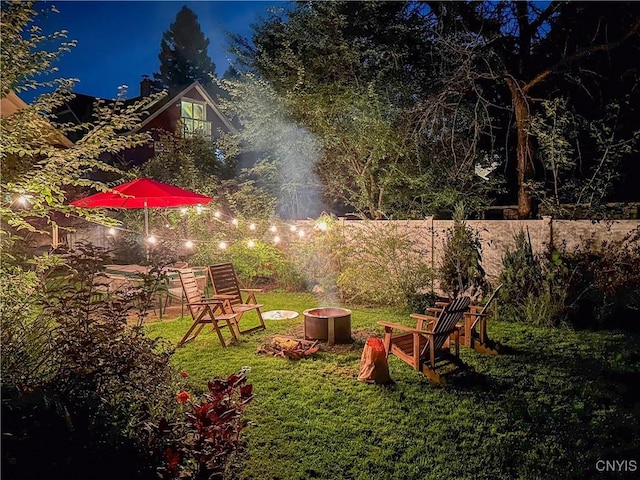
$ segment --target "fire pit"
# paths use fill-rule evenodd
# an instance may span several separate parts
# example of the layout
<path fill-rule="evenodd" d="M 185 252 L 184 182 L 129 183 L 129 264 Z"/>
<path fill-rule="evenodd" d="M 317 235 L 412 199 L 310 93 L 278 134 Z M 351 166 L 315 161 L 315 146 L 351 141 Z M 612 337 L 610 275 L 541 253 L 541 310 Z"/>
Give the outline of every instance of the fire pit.
<path fill-rule="evenodd" d="M 337 343 L 347 343 L 351 341 L 351 310 L 335 307 L 319 307 L 303 311 L 304 319 L 304 338 L 326 341 L 330 344 Z"/>

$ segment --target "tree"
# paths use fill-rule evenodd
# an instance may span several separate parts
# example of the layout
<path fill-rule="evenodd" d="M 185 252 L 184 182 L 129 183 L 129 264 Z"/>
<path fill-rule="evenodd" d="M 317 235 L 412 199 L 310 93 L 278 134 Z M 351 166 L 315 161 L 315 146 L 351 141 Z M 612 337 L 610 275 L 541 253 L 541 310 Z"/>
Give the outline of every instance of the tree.
<path fill-rule="evenodd" d="M 472 38 L 480 45 L 476 52 L 485 57 L 492 56 L 496 61 L 490 69 L 485 62 L 477 62 L 474 68 L 479 68 L 487 79 L 494 81 L 494 98 L 499 99 L 501 87 L 505 87 L 510 104 L 515 126 L 518 211 L 520 218 L 528 218 L 533 212 L 531 184 L 535 176 L 535 148 L 530 130 L 531 120 L 539 99 L 545 99 L 558 85 L 549 85 L 551 79 L 559 81 L 571 78 L 583 89 L 589 90 L 587 79 L 589 68 L 599 62 L 598 57 L 615 50 L 633 38 L 637 45 L 640 20 L 637 7 L 630 3 L 614 3 L 612 9 L 610 4 L 578 2 L 552 2 L 545 4 L 533 2 L 428 2 L 430 8 L 447 35 L 462 35 L 466 38 Z M 597 68 L 604 78 L 608 78 L 608 71 Z M 634 66 L 628 62 L 629 72 Z"/>
<path fill-rule="evenodd" d="M 215 75 L 215 66 L 208 54 L 209 40 L 205 36 L 194 12 L 185 5 L 177 14 L 175 22 L 170 25 L 170 29 L 164 33 L 161 42 L 161 50 L 158 56 L 160 63 L 160 71 L 154 74 L 154 78 L 165 88 L 170 90 L 179 89 L 186 86 L 195 81 L 199 82 L 204 86 L 210 85 Z"/>
<path fill-rule="evenodd" d="M 158 97 L 154 96 L 129 106 L 119 101 L 110 104 L 97 103 L 94 122 L 72 127 L 83 134 L 75 144 L 61 149 L 60 138 L 71 126 L 55 124 L 49 115 L 72 96 L 73 80 L 57 79 L 45 85 L 55 89 L 50 93 L 42 94 L 30 105 L 2 118 L 0 141 L 1 179 L 0 217 L 3 242 L 26 232 L 44 231 L 48 224 L 55 224 L 60 214 L 76 214 L 93 220 L 108 221 L 103 215 L 69 206 L 67 200 L 70 189 L 78 188 L 107 190 L 107 185 L 92 179 L 96 172 L 109 172 L 113 176 L 119 176 L 123 173 L 99 159 L 103 152 L 114 153 L 146 143 L 151 137 L 145 133 L 120 135 L 135 129 L 141 121 L 143 107 Z M 74 42 L 64 42 L 65 31 L 46 36 L 34 22 L 41 12 L 36 9 L 35 2 L 2 2 L 2 72 L 1 81 L 3 97 L 11 92 L 42 86 L 37 80 L 39 73 L 50 71 L 59 55 L 73 46 Z M 60 44 L 51 51 L 44 48 L 51 40 Z"/>
<path fill-rule="evenodd" d="M 459 128 L 461 121 L 446 111 L 446 118 L 454 120 L 446 125 L 439 121 L 439 128 L 451 128 L 452 135 L 445 139 L 442 133 L 425 127 L 419 135 L 408 117 L 418 101 L 431 92 L 437 98 L 433 86 L 438 76 L 431 71 L 433 46 L 419 4 L 408 2 L 301 2 L 283 16 L 273 15 L 262 24 L 255 27 L 252 44 L 236 36 L 234 51 L 240 60 L 236 73 L 248 70 L 269 82 L 291 119 L 317 138 L 322 148 L 315 165 L 329 208 L 350 208 L 373 218 L 394 216 L 421 218 L 437 209 L 450 210 L 458 199 L 447 186 L 460 185 L 458 192 L 464 196 L 484 197 L 473 180 L 473 159 L 466 156 L 459 161 L 448 161 L 451 146 L 456 151 L 464 150 L 462 143 L 473 136 Z M 240 115 L 241 121 L 247 126 L 247 117 Z"/>

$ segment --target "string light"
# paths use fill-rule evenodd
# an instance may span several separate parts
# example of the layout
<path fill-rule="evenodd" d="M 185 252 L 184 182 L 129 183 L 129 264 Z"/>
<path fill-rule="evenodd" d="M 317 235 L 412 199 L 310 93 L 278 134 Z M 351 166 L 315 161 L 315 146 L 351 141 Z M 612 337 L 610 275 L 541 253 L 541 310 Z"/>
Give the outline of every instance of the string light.
<path fill-rule="evenodd" d="M 294 232 L 297 230 L 297 226 L 295 225 L 291 225 L 290 228 L 291 231 Z"/>
<path fill-rule="evenodd" d="M 279 236 L 276 236 L 273 238 L 274 244 L 278 244 L 281 240 Z"/>
<path fill-rule="evenodd" d="M 256 229 L 256 225 L 255 223 L 251 223 L 249 226 L 249 229 L 253 231 L 257 230 Z"/>
<path fill-rule="evenodd" d="M 270 231 L 273 233 L 277 232 L 277 227 L 274 225 L 273 224 L 270 228 Z"/>
<path fill-rule="evenodd" d="M 147 242 L 151 244 L 155 244 L 157 240 L 155 236 L 151 235 L 146 238 Z"/>
<path fill-rule="evenodd" d="M 237 218 L 233 218 L 231 221 L 231 222 L 234 226 L 238 226 L 239 222 Z"/>
<path fill-rule="evenodd" d="M 321 231 L 325 232 L 326 231 L 328 230 L 328 226 L 326 222 L 322 221 L 318 223 L 317 223 L 316 227 Z"/>
<path fill-rule="evenodd" d="M 306 235 L 305 234 L 304 230 L 299 230 L 298 232 L 298 236 L 301 238 L 302 238 Z"/>
<path fill-rule="evenodd" d="M 185 247 L 189 249 L 192 249 L 194 245 L 192 241 L 191 240 L 187 240 L 185 243 Z"/>
<path fill-rule="evenodd" d="M 109 227 L 108 234 L 111 236 L 115 236 L 116 234 L 116 229 L 112 227 L 110 229 Z"/>
<path fill-rule="evenodd" d="M 220 218 L 222 214 L 221 213 L 220 211 L 215 211 L 214 213 L 214 217 L 219 218 Z"/>
<path fill-rule="evenodd" d="M 228 247 L 227 242 L 223 241 L 220 241 L 218 245 L 221 250 L 224 250 Z"/>
<path fill-rule="evenodd" d="M 248 248 L 252 248 L 256 246 L 255 241 L 251 240 L 250 239 L 247 243 Z"/>
<path fill-rule="evenodd" d="M 203 209 L 203 207 L 199 205 L 198 204 L 196 208 L 196 212 L 199 216 L 202 213 Z"/>
<path fill-rule="evenodd" d="M 186 214 L 188 210 L 186 209 L 188 208 L 181 208 L 180 211 L 181 214 L 184 215 Z"/>
<path fill-rule="evenodd" d="M 28 199 L 26 195 L 20 195 L 18 199 L 18 201 L 21 205 L 26 206 L 28 203 Z"/>

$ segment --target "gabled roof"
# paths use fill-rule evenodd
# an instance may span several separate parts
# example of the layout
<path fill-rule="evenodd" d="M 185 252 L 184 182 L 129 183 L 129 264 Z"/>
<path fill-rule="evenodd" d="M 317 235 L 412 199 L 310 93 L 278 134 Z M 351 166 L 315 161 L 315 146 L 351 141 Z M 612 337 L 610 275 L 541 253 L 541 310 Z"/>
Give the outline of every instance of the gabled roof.
<path fill-rule="evenodd" d="M 173 102 L 182 98 L 190 91 L 194 89 L 198 92 L 222 122 L 234 134 L 237 130 L 226 116 L 222 112 L 217 104 L 209 94 L 199 82 L 195 81 L 176 94 L 170 94 L 157 102 L 152 103 L 147 109 L 150 114 L 138 127 L 134 132 L 141 130 L 152 121 L 173 105 Z M 138 100 L 139 98 L 132 100 Z"/>

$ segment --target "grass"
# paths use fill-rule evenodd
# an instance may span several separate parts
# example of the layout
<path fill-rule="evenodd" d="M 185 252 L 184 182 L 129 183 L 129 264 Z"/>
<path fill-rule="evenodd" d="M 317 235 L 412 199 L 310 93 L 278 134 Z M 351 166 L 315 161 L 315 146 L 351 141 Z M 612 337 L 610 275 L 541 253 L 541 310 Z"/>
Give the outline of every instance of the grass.
<path fill-rule="evenodd" d="M 637 440 L 640 436 L 640 336 L 618 332 L 589 332 L 527 326 L 519 323 L 491 322 L 488 334 L 510 349 L 499 357 L 484 356 L 463 348 L 460 356 L 473 369 L 451 378 L 445 387 L 436 386 L 393 356 L 388 360 L 394 384 L 385 388 L 356 381 L 363 344 L 362 340 L 334 351 L 320 351 L 314 358 L 292 361 L 255 353 L 269 335 L 300 331 L 301 319 L 267 321 L 267 330 L 244 336 L 229 348 L 222 348 L 212 331 L 204 330 L 195 341 L 176 351 L 173 360 L 177 368 L 188 371 L 192 390 L 202 389 L 210 377 L 227 375 L 249 365 L 249 378 L 256 396 L 244 415 L 250 425 L 244 430 L 245 448 L 237 457 L 229 478 L 239 479 L 503 479 L 567 479 L 608 478 L 596 470 L 597 460 L 640 460 Z M 408 314 L 387 309 L 352 309 L 352 331 L 366 334 L 383 332 L 375 321 L 383 319 L 411 325 Z M 269 293 L 258 298 L 269 309 L 304 310 L 318 305 L 311 295 Z M 186 318 L 148 326 L 150 334 L 163 336 L 176 344 L 192 321 Z M 614 473 L 610 478 L 631 478 L 633 474 Z"/>

